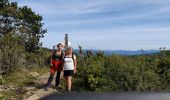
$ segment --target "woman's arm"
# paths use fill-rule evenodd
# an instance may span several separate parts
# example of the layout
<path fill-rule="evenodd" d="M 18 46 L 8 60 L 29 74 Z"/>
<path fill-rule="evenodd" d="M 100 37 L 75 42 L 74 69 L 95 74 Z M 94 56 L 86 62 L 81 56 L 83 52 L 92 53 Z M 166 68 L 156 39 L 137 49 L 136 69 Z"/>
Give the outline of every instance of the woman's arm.
<path fill-rule="evenodd" d="M 53 52 L 51 53 L 50 62 L 50 66 L 53 66 L 52 61 Z"/>
<path fill-rule="evenodd" d="M 75 54 L 74 56 L 74 73 L 76 73 L 77 65 L 77 60 Z"/>
<path fill-rule="evenodd" d="M 62 63 L 62 71 L 64 71 L 64 60 Z"/>

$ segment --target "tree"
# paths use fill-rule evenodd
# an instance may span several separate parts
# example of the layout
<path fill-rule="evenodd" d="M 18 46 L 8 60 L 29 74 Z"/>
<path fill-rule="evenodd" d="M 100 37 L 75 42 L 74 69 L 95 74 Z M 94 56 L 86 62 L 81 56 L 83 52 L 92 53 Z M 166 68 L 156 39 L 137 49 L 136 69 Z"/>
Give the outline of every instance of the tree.
<path fill-rule="evenodd" d="M 44 29 L 42 29 L 43 23 L 41 22 L 42 20 L 42 16 L 39 15 L 32 11 L 32 9 L 26 6 L 22 7 L 19 7 L 16 2 L 10 2 L 7 0 L 0 0 L 0 54 L 0 66 L 1 71 L 4 70 L 0 73 L 5 73 L 9 72 L 18 67 L 23 66 L 24 60 L 26 60 L 24 56 L 25 55 L 26 55 L 25 51 L 29 53 L 31 52 L 33 53 L 39 51 L 40 46 L 41 48 L 40 38 L 43 38 L 43 36 L 46 32 L 46 30 Z"/>
<path fill-rule="evenodd" d="M 47 31 L 46 29 L 42 29 L 43 23 L 41 22 L 42 20 L 42 16 L 39 15 L 32 11 L 32 9 L 27 7 L 27 6 L 22 7 L 18 7 L 17 3 L 15 2 L 9 3 L 8 0 L 1 0 L 0 5 L 2 5 L 0 11 L 0 36 L 1 38 L 7 34 L 12 33 L 12 34 L 20 36 L 21 39 L 18 42 L 19 45 L 24 45 L 26 51 L 29 52 L 36 52 L 39 48 L 41 46 L 40 39 L 44 37 L 44 35 Z"/>

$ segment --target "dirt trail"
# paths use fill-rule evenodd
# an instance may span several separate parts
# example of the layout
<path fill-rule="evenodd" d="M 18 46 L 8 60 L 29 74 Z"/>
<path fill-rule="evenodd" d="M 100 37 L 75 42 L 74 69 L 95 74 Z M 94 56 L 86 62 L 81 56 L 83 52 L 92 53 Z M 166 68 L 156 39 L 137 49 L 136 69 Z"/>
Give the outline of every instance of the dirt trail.
<path fill-rule="evenodd" d="M 25 88 L 27 91 L 23 97 L 24 100 L 39 100 L 39 99 L 53 93 L 59 92 L 55 89 L 51 88 L 49 88 L 48 91 L 45 91 L 44 88 L 45 83 L 46 83 L 49 76 L 49 73 L 47 73 L 42 75 L 38 77 L 37 78 L 37 79 L 29 84 Z M 53 79 L 52 86 L 54 85 L 54 81 Z"/>

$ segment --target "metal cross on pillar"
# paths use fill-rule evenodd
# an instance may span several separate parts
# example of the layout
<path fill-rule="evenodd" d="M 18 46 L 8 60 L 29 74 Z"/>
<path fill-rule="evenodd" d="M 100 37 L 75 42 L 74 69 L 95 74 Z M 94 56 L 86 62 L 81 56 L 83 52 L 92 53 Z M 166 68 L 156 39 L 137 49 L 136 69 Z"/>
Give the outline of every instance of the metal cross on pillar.
<path fill-rule="evenodd" d="M 68 34 L 65 34 L 65 48 L 69 47 L 68 46 Z"/>
<path fill-rule="evenodd" d="M 65 34 L 64 41 L 60 42 L 64 45 L 65 50 L 68 46 L 72 45 L 70 44 L 72 43 L 68 41 L 68 34 Z M 53 51 L 57 48 L 57 44 L 53 46 Z"/>
<path fill-rule="evenodd" d="M 69 41 L 68 40 L 68 34 L 65 34 L 64 43 L 63 42 L 65 50 L 68 46 L 71 46 L 71 42 Z"/>

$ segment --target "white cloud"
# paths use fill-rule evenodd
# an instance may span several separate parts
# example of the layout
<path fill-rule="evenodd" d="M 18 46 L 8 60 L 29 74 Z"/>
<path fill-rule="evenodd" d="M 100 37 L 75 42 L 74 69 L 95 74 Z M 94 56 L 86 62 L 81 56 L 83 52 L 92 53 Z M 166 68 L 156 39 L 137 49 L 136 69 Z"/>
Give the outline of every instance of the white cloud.
<path fill-rule="evenodd" d="M 70 38 L 75 48 L 79 44 L 86 48 L 109 49 L 152 49 L 156 49 L 161 46 L 165 46 L 170 48 L 169 43 L 170 45 L 169 37 L 170 39 L 170 28 L 168 28 L 170 21 L 168 20 L 168 16 L 170 19 L 170 0 L 60 0 L 51 0 L 49 1 L 45 0 L 39 1 L 31 0 L 23 1 L 15 0 L 11 1 L 19 1 L 19 5 L 24 6 L 22 5 L 27 5 L 33 9 L 37 13 L 43 16 L 44 20 L 45 26 L 48 30 L 48 32 L 45 36 L 45 38 L 40 40 L 44 43 L 45 47 L 51 48 L 54 44 L 63 40 L 64 34 L 59 32 L 66 32 L 70 33 Z M 144 21 L 148 21 L 151 20 L 150 23 L 141 23 Z M 106 43 L 112 42 L 112 46 Z M 98 24 L 105 25 L 104 28 Z M 107 23 L 113 23 L 111 25 Z M 134 23 L 131 26 L 130 23 Z M 118 24 L 121 23 L 121 25 Z"/>
<path fill-rule="evenodd" d="M 55 1 L 44 1 L 40 2 L 26 1 L 25 2 L 23 1 L 20 3 L 19 1 L 19 5 L 24 6 L 22 5 L 27 5 L 31 7 L 40 13 L 47 14 L 55 15 L 66 14 L 80 14 L 89 13 L 100 12 L 108 10 L 113 10 L 118 11 L 127 9 L 129 6 L 133 5 L 134 1 L 136 3 L 143 4 L 141 3 L 148 4 L 155 4 L 163 6 L 168 5 L 166 6 L 170 6 L 166 3 L 168 2 L 164 2 L 161 0 L 161 2 L 155 2 L 155 0 L 150 0 L 146 2 L 146 1 L 141 0 L 135 1 L 137 0 L 121 0 L 117 1 L 109 0 L 85 0 L 87 1 L 81 0 L 73 0 L 65 1 L 67 0 L 62 0 L 63 2 L 63 3 Z M 14 1 L 18 1 L 16 0 L 11 0 Z"/>
<path fill-rule="evenodd" d="M 124 50 L 122 49 L 131 50 L 150 49 L 159 49 L 159 47 L 163 47 L 164 46 L 168 48 L 170 48 L 169 43 L 170 45 L 169 37 L 170 39 L 169 31 L 170 33 L 170 28 L 145 28 L 131 29 L 125 28 L 127 29 L 120 29 L 109 31 L 104 30 L 106 31 L 94 32 L 96 31 L 90 32 L 92 31 L 77 32 L 71 33 L 69 34 L 69 38 L 72 43 L 74 48 L 77 48 L 79 44 L 83 46 L 83 48 L 94 49 L 92 48 L 99 49 L 109 49 Z M 44 39 L 44 46 L 51 48 L 54 43 L 56 43 L 61 42 L 64 38 L 64 33 L 48 32 L 50 33 L 47 33 L 45 38 Z M 111 44 L 111 45 L 109 44 L 110 42 Z M 50 38 L 50 42 L 49 40 Z"/>

